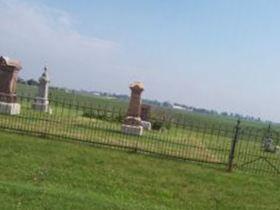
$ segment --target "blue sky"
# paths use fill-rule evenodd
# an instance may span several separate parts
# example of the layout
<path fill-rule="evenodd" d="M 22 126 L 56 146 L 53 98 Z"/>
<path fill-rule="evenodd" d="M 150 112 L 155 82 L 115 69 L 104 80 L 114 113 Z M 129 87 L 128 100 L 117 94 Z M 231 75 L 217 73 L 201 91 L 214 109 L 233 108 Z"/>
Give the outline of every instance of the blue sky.
<path fill-rule="evenodd" d="M 107 91 L 121 93 L 129 93 L 128 84 L 136 79 L 144 82 L 146 87 L 144 94 L 145 98 L 165 100 L 206 108 L 252 115 L 280 122 L 280 100 L 277 96 L 280 91 L 279 81 L 280 77 L 280 44 L 279 40 L 280 34 L 280 1 L 266 0 L 180 0 L 175 1 L 167 0 L 145 0 L 137 1 L 121 0 L 115 1 L 77 0 L 38 0 L 0 0 L 0 20 L 6 21 L 0 30 L 2 37 L 0 53 L 21 59 L 24 67 L 21 73 L 23 77 L 38 77 L 45 62 L 49 66 L 53 84 L 72 88 Z"/>

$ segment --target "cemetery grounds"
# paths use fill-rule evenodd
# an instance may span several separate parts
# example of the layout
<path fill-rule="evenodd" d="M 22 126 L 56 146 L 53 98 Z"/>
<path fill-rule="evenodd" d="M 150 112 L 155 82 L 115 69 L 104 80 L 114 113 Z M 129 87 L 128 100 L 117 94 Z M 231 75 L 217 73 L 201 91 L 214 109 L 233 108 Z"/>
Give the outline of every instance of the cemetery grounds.
<path fill-rule="evenodd" d="M 20 97 L 23 112 L 18 116 L 11 116 L 1 115 L 0 148 L 0 205 L 1 209 L 277 209 L 279 205 L 279 188 L 278 173 L 279 157 L 277 153 L 268 153 L 263 151 L 261 144 L 264 136 L 271 135 L 276 142 L 278 138 L 278 128 L 276 127 L 269 131 L 267 125 L 248 122 L 241 122 L 233 165 L 233 173 L 226 172 L 233 139 L 236 129 L 236 121 L 229 119 L 212 118 L 204 116 L 196 116 L 191 114 L 172 122 L 169 129 L 146 131 L 142 137 L 129 136 L 120 133 L 120 117 L 125 114 L 126 104 L 101 98 L 94 98 L 81 95 L 72 100 L 73 95 L 56 91 L 57 97 L 53 98 L 51 104 L 53 111 L 52 115 L 33 111 L 31 107 L 33 96 Z M 84 113 L 95 113 L 91 117 L 85 116 Z M 117 107 L 114 111 L 110 107 Z"/>
<path fill-rule="evenodd" d="M 236 120 L 219 117 L 201 116 L 190 113 L 183 113 L 167 110 L 154 110 L 151 120 L 153 124 L 161 124 L 163 129 L 157 130 L 153 129 L 149 131 L 145 130 L 143 136 L 134 136 L 121 133 L 121 124 L 125 116 L 127 104 L 125 102 L 109 99 L 84 95 L 75 95 L 59 90 L 52 90 L 50 104 L 52 110 L 52 114 L 34 111 L 31 106 L 36 92 L 36 88 L 22 85 L 19 88 L 19 100 L 22 107 L 21 114 L 17 116 L 1 115 L 0 122 L 0 128 L 5 130 L 39 136 L 46 138 L 78 142 L 146 154 L 155 156 L 195 162 L 226 170 L 240 170 L 246 172 L 252 172 L 258 174 L 279 174 L 280 168 L 279 164 L 280 156 L 279 152 L 265 152 L 263 148 L 263 140 L 268 137 L 272 137 L 275 145 L 279 145 L 280 137 L 278 131 L 278 126 L 274 129 L 268 129 L 267 125 L 259 123 L 247 122 L 243 122 L 237 127 Z M 234 152 L 232 146 L 235 140 Z M 23 96 L 28 91 L 28 95 Z"/>

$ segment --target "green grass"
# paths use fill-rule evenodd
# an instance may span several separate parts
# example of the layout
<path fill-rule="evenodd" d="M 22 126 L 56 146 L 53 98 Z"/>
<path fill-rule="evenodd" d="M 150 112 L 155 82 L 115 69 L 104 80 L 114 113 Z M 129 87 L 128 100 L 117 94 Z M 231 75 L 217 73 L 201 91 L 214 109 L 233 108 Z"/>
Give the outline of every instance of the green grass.
<path fill-rule="evenodd" d="M 75 112 L 71 110 L 55 113 L 51 115 L 33 111 L 29 109 L 22 109 L 21 115 L 17 116 L 0 115 L 0 127 L 12 130 L 19 130 L 24 132 L 37 134 L 44 133 L 51 137 L 56 136 L 71 139 L 75 139 L 103 144 L 113 145 L 121 147 L 128 147 L 132 149 L 136 148 L 143 151 L 181 158 L 225 164 L 227 161 L 231 142 L 231 138 L 216 135 L 206 134 L 203 128 L 191 128 L 173 127 L 169 130 L 162 132 L 152 130 L 150 131 L 145 131 L 143 136 L 139 137 L 130 135 L 124 135 L 121 131 L 121 123 L 104 121 L 99 119 L 93 119 L 82 117 L 82 112 Z"/>
<path fill-rule="evenodd" d="M 91 147 L 84 145 L 53 141 L 7 133 L 0 131 L 0 209 L 6 210 L 19 209 L 76 209 L 95 209 L 99 210 L 106 209 L 144 209 L 158 209 L 162 210 L 193 209 L 279 209 L 280 196 L 279 192 L 280 184 L 278 177 L 267 177 L 241 174 L 237 172 L 233 173 L 227 173 L 223 171 L 189 163 L 171 160 L 167 160 L 114 150 Z"/>
<path fill-rule="evenodd" d="M 121 132 L 121 123 L 92 118 L 83 117 L 83 110 L 66 107 L 62 108 L 61 106 L 52 107 L 54 110 L 52 115 L 35 111 L 30 108 L 31 103 L 24 102 L 22 106 L 21 114 L 18 116 L 0 115 L 0 127 L 12 130 L 16 130 L 31 134 L 43 134 L 53 138 L 59 137 L 69 139 L 91 142 L 119 147 L 126 147 L 135 150 L 144 151 L 150 153 L 154 153 L 177 158 L 211 163 L 221 165 L 225 168 L 228 160 L 233 134 L 233 127 L 224 126 L 220 128 L 218 125 L 214 127 L 209 125 L 199 127 L 190 125 L 185 127 L 172 125 L 170 129 L 163 132 L 153 130 L 149 131 L 144 131 L 144 135 L 140 137 L 137 136 L 125 135 Z M 241 140 L 237 143 L 235 158 L 235 166 L 245 171 L 250 171 L 254 173 L 263 173 L 274 174 L 280 171 L 280 154 L 264 152 L 261 148 L 261 144 L 263 136 L 262 130 L 253 130 L 251 133 L 243 134 Z M 279 145 L 279 142 L 274 142 Z"/>
<path fill-rule="evenodd" d="M 125 108 L 125 102 L 98 97 L 85 94 L 74 95 L 58 89 L 51 89 L 54 98 L 69 101 L 73 100 L 73 104 L 55 103 L 50 103 L 53 110 L 53 115 L 36 112 L 31 109 L 32 100 L 25 100 L 21 101 L 22 110 L 20 116 L 14 116 L 0 115 L 0 127 L 15 130 L 20 130 L 26 133 L 40 134 L 44 133 L 51 137 L 60 137 L 116 146 L 119 147 L 127 147 L 133 150 L 136 148 L 141 151 L 175 157 L 180 159 L 184 159 L 222 164 L 225 168 L 226 163 L 227 165 L 233 134 L 233 129 L 236 123 L 234 119 L 220 116 L 215 116 L 199 115 L 195 113 L 188 113 L 172 110 L 166 110 L 169 114 L 181 119 L 185 117 L 187 121 L 192 122 L 183 126 L 176 126 L 172 125 L 170 129 L 163 132 L 155 131 L 145 131 L 143 137 L 138 137 L 125 135 L 120 132 L 121 123 L 109 119 L 105 120 L 98 118 L 88 118 L 83 116 L 84 112 L 90 110 L 77 105 L 77 103 L 91 107 L 114 107 L 116 116 L 119 116 L 119 108 Z M 245 171 L 250 171 L 256 173 L 263 173 L 274 174 L 280 172 L 280 154 L 264 152 L 261 146 L 266 124 L 246 121 L 241 123 L 242 128 L 246 128 L 241 140 L 237 145 L 235 157 L 235 166 Z M 19 92 L 23 92 L 36 93 L 36 87 L 24 85 L 19 85 Z M 279 136 L 277 132 L 273 137 L 275 145 L 280 145 Z M 163 110 L 157 110 L 159 114 Z M 277 127 L 273 126 L 274 130 L 278 129 Z"/>

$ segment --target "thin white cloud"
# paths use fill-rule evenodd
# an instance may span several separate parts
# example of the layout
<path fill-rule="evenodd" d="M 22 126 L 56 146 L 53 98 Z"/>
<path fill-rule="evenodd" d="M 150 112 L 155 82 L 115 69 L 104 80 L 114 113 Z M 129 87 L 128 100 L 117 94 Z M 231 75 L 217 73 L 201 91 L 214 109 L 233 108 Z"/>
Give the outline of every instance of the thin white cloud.
<path fill-rule="evenodd" d="M 67 87 L 116 92 L 129 93 L 128 84 L 134 80 L 139 80 L 144 82 L 146 89 L 144 93 L 144 97 L 175 101 L 201 107 L 205 107 L 210 109 L 227 110 L 231 112 L 237 112 L 259 116 L 269 119 L 280 121 L 279 111 L 280 101 L 275 99 L 273 92 L 279 92 L 280 88 L 277 82 L 277 70 L 279 63 L 275 56 L 270 56 L 260 50 L 256 50 L 256 55 L 248 56 L 231 53 L 231 49 L 225 49 L 224 56 L 216 51 L 209 55 L 208 48 L 204 49 L 199 40 L 208 34 L 197 40 L 198 48 L 185 48 L 182 55 L 172 52 L 173 47 L 155 44 L 153 48 L 157 49 L 150 52 L 151 48 L 140 41 L 128 32 L 127 36 L 131 36 L 133 41 L 128 42 L 124 41 L 121 46 L 109 40 L 86 36 L 75 29 L 75 19 L 66 12 L 40 4 L 34 0 L 0 0 L 0 54 L 15 58 L 20 59 L 23 65 L 20 75 L 26 78 L 36 78 L 40 76 L 45 62 L 49 66 L 52 84 Z M 143 45 L 148 50 L 139 48 L 139 44 Z M 251 73 L 247 72 L 251 69 Z"/>
<path fill-rule="evenodd" d="M 50 66 L 52 78 L 55 84 L 73 87 L 81 87 L 84 79 L 88 84 L 92 82 L 89 78 L 93 78 L 104 71 L 107 71 L 111 63 L 114 62 L 115 56 L 118 49 L 118 44 L 111 41 L 104 40 L 94 37 L 88 37 L 81 34 L 73 28 L 73 21 L 70 14 L 62 11 L 44 6 L 17 0 L 0 0 L 0 54 L 16 58 L 21 60 L 24 68 L 20 74 L 26 77 L 36 77 L 40 75 L 43 66 L 46 62 Z"/>

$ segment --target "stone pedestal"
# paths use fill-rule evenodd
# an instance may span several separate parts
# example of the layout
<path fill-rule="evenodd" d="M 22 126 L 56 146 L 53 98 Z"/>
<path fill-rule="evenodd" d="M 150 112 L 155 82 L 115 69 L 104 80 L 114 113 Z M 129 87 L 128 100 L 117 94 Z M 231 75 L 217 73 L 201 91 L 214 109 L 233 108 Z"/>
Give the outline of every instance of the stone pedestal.
<path fill-rule="evenodd" d="M 147 104 L 142 104 L 141 107 L 141 124 L 145 130 L 151 130 L 152 124 L 151 126 L 151 122 L 149 122 L 151 113 L 151 106 Z"/>
<path fill-rule="evenodd" d="M 121 128 L 122 132 L 126 134 L 133 135 L 141 136 L 143 133 L 143 127 L 141 126 L 136 126 L 123 124 Z"/>
<path fill-rule="evenodd" d="M 49 113 L 51 114 L 52 112 L 51 108 L 49 106 L 48 94 L 49 92 L 49 85 L 50 81 L 47 70 L 47 69 L 46 65 L 44 68 L 44 72 L 43 73 L 39 79 L 38 93 L 33 104 L 32 103 L 32 108 L 37 111 L 39 111 Z"/>
<path fill-rule="evenodd" d="M 52 112 L 51 108 L 49 106 L 49 101 L 43 98 L 37 97 L 36 96 L 34 103 L 32 104 L 32 108 L 37 111 L 39 111 L 49 113 L 51 114 Z"/>
<path fill-rule="evenodd" d="M 20 114 L 20 110 L 21 108 L 20 104 L 16 103 L 12 103 L 0 102 L 0 113 L 3 114 L 16 115 Z"/>
<path fill-rule="evenodd" d="M 125 117 L 124 123 L 122 126 L 122 132 L 126 134 L 138 135 L 142 135 L 143 133 L 143 127 L 142 125 L 140 116 L 141 112 L 141 94 L 144 89 L 144 87 L 143 83 L 139 82 L 134 82 L 134 83 L 130 85 L 131 93 L 130 101 L 126 118 Z"/>

